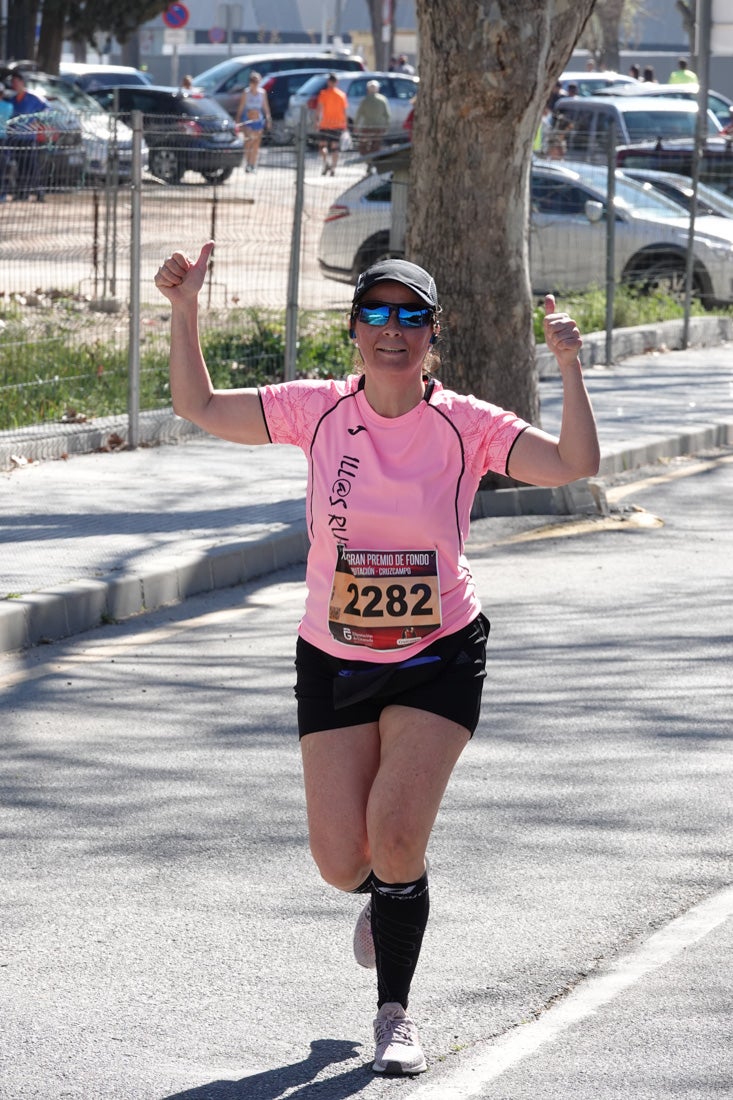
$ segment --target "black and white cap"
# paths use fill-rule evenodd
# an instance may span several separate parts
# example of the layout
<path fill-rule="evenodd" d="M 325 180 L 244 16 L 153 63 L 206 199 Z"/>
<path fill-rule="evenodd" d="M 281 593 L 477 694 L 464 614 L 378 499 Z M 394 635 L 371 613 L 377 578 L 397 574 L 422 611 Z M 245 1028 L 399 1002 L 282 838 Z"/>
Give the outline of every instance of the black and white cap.
<path fill-rule="evenodd" d="M 432 276 L 423 268 L 411 262 L 402 259 L 390 258 L 377 262 L 361 273 L 356 284 L 353 300 L 353 306 L 357 305 L 364 294 L 377 284 L 388 281 L 398 282 L 415 292 L 431 308 L 438 309 L 438 300 L 436 284 Z"/>

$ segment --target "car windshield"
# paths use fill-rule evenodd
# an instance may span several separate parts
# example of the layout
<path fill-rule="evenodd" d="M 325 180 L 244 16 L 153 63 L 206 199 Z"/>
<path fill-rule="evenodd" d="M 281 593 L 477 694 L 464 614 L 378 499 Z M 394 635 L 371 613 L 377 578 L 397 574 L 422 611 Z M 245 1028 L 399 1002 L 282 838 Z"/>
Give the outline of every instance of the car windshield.
<path fill-rule="evenodd" d="M 194 77 L 193 82 L 195 86 L 210 90 L 215 89 L 231 75 L 236 73 L 242 66 L 241 61 L 237 59 L 228 59 L 222 62 Z"/>
<path fill-rule="evenodd" d="M 324 87 L 327 79 L 327 73 L 314 75 L 307 79 L 298 90 L 298 95 L 308 97 L 317 93 Z"/>
<path fill-rule="evenodd" d="M 615 187 L 615 205 L 633 215 L 652 216 L 658 220 L 678 219 L 683 216 L 679 204 L 655 190 L 646 188 L 643 184 L 621 178 L 617 175 Z M 605 196 L 606 188 L 604 183 L 603 190 Z"/>
<path fill-rule="evenodd" d="M 679 204 L 663 195 L 659 192 L 640 183 L 622 176 L 617 171 L 615 186 L 615 206 L 631 216 L 653 217 L 659 220 L 679 219 L 685 216 Z M 605 200 L 607 193 L 607 169 L 600 166 L 596 168 L 589 166 L 580 176 L 578 183 L 590 186 Z"/>
<path fill-rule="evenodd" d="M 698 183 L 697 200 L 697 214 L 716 214 L 733 219 L 733 199 L 718 191 L 702 183 Z M 686 210 L 690 209 L 692 193 L 692 180 L 683 178 L 673 179 L 666 181 L 662 175 L 659 179 L 655 178 L 645 179 L 641 177 L 637 181 L 647 186 L 663 190 L 665 195 L 681 205 Z"/>
<path fill-rule="evenodd" d="M 629 133 L 630 141 L 634 143 L 659 138 L 693 138 L 695 133 L 697 111 L 656 111 L 651 105 L 649 109 L 636 109 L 624 112 L 623 116 Z M 719 133 L 719 128 L 710 116 L 708 116 L 708 133 L 713 134 Z"/>
<path fill-rule="evenodd" d="M 98 101 L 75 85 L 69 84 L 62 80 L 50 80 L 39 82 L 38 87 L 50 101 L 54 99 L 59 99 L 76 109 L 85 113 L 102 115 L 106 117 L 106 113 Z"/>

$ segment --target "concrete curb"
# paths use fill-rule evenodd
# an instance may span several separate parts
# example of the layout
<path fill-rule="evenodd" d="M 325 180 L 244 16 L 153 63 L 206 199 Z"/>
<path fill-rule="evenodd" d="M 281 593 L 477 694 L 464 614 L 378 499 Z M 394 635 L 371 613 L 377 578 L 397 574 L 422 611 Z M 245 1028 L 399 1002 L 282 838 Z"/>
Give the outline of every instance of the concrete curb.
<path fill-rule="evenodd" d="M 305 560 L 309 546 L 304 522 L 254 540 L 214 547 L 204 553 L 182 558 L 174 557 L 158 562 L 154 569 L 125 576 L 111 575 L 97 579 L 66 583 L 45 591 L 0 601 L 0 652 L 9 652 L 65 638 L 99 626 L 106 622 L 119 621 L 183 602 L 190 597 L 218 589 L 234 586 Z"/>
<path fill-rule="evenodd" d="M 86 423 L 61 424 L 57 423 L 42 424 L 14 431 L 0 433 L 0 470 L 7 470 L 16 465 L 17 459 L 34 462 L 55 460 L 73 454 L 83 454 L 118 449 L 125 446 L 129 433 L 128 416 L 121 415 L 102 418 Z M 170 408 L 140 414 L 139 422 L 139 446 L 154 446 L 158 444 L 170 443 L 205 434 L 197 426 L 176 416 Z"/>
<path fill-rule="evenodd" d="M 678 350 L 682 348 L 684 324 L 681 319 L 613 330 L 612 349 L 614 362 L 631 356 L 645 354 L 659 349 Z M 733 340 L 733 319 L 728 317 L 704 316 L 690 318 L 688 341 L 689 347 L 714 346 Z M 585 369 L 598 365 L 606 365 L 606 334 L 604 330 L 583 335 L 581 362 Z M 537 366 L 540 380 L 557 377 L 559 373 L 556 361 L 544 344 L 537 347 Z"/>

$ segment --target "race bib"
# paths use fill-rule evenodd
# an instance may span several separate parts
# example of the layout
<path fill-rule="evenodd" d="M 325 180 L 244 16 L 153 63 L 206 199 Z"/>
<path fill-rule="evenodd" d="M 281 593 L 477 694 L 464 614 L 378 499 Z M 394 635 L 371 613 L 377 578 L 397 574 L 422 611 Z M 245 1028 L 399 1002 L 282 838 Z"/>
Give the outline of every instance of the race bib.
<path fill-rule="evenodd" d="M 329 606 L 329 630 L 334 638 L 347 645 L 361 646 L 380 651 L 404 649 L 438 629 L 441 624 L 441 609 L 436 550 L 351 550 L 340 545 L 335 569 Z"/>

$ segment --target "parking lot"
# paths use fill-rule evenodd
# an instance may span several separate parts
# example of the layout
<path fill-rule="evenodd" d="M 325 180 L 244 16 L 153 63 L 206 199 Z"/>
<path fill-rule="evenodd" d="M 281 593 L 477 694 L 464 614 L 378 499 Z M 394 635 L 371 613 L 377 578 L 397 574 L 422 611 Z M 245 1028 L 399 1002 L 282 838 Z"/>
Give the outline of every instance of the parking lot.
<path fill-rule="evenodd" d="M 147 175 L 142 190 L 141 253 L 141 297 L 144 304 L 159 304 L 151 278 L 161 259 L 175 247 L 193 253 L 206 239 L 216 238 L 217 246 L 207 297 L 208 304 L 220 306 L 232 301 L 263 308 L 286 308 L 295 190 L 295 158 L 291 150 L 263 149 L 257 173 L 247 174 L 239 167 L 225 184 L 215 188 L 189 172 L 178 186 L 164 185 Z M 7 202 L 0 207 L 0 248 L 5 294 L 62 293 L 91 299 L 129 297 L 131 194 L 126 186 L 110 192 L 96 187 L 46 193 L 44 204 Z M 299 299 L 303 309 L 346 309 L 350 297 L 349 288 L 320 276 L 315 254 L 325 213 L 338 194 L 362 175 L 365 167 L 353 157 L 343 160 L 334 178 L 321 176 L 319 154 L 309 151 L 306 162 Z"/>

